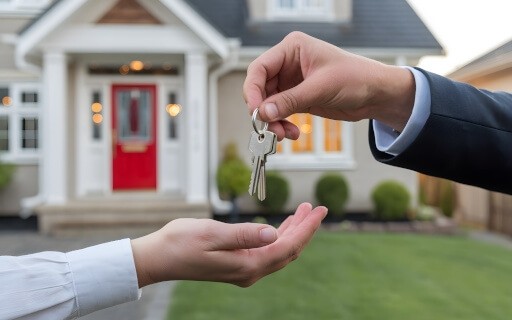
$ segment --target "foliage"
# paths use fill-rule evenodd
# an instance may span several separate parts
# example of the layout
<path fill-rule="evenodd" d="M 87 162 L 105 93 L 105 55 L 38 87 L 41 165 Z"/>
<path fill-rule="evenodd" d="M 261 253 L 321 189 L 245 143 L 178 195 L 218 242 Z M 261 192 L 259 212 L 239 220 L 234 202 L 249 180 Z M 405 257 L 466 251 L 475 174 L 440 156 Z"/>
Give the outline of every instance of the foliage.
<path fill-rule="evenodd" d="M 271 213 L 280 213 L 283 209 L 289 197 L 289 185 L 285 177 L 277 172 L 270 171 L 266 173 L 266 198 L 262 201 L 257 201 L 260 206 L 266 210 Z"/>
<path fill-rule="evenodd" d="M 226 145 L 223 159 L 218 168 L 216 179 L 220 195 L 225 199 L 233 200 L 245 192 L 247 192 L 250 178 L 250 169 L 246 164 L 238 155 L 237 146 L 233 143 Z"/>
<path fill-rule="evenodd" d="M 453 183 L 451 181 L 443 179 L 440 186 L 440 201 L 439 206 L 443 214 L 448 217 L 452 217 L 454 212 L 456 203 L 455 198 L 455 192 Z"/>
<path fill-rule="evenodd" d="M 375 187 L 372 193 L 372 198 L 376 217 L 382 220 L 392 220 L 403 219 L 407 217 L 407 209 L 408 211 L 411 196 L 409 192 L 401 182 L 390 180 L 381 183 Z"/>
<path fill-rule="evenodd" d="M 315 189 L 315 195 L 317 200 L 320 205 L 327 207 L 330 214 L 341 215 L 344 213 L 344 208 L 349 196 L 349 188 L 344 175 L 332 173 L 325 174 L 317 181 Z"/>
<path fill-rule="evenodd" d="M 467 320 L 490 319 L 510 319 L 512 308 L 510 301 L 512 293 L 512 262 L 509 249 L 457 236 L 446 237 L 388 234 L 368 234 L 319 231 L 301 255 L 299 260 L 276 273 L 265 277 L 249 288 L 243 288 L 219 283 L 180 281 L 173 292 L 168 320 L 239 319 L 247 320 L 278 319 L 308 320 L 313 319 L 396 319 L 435 320 L 462 319 Z"/>
<path fill-rule="evenodd" d="M 10 164 L 0 163 L 0 189 L 2 189 L 6 187 L 10 182 L 12 178 L 15 168 L 15 166 Z"/>
<path fill-rule="evenodd" d="M 444 215 L 448 217 L 452 217 L 456 207 L 456 197 L 455 186 L 453 182 L 448 180 L 424 175 L 419 175 L 419 203 L 423 205 L 433 206 L 439 208 Z"/>

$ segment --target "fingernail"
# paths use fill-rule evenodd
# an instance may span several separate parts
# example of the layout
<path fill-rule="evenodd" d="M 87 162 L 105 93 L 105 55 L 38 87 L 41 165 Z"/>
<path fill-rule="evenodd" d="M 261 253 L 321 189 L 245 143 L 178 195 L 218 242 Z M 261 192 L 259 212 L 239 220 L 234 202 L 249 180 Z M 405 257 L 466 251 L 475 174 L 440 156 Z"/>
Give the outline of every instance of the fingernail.
<path fill-rule="evenodd" d="M 272 121 L 277 120 L 278 115 L 278 111 L 277 107 L 275 103 L 267 103 L 265 106 L 265 113 L 269 119 L 269 121 Z"/>
<path fill-rule="evenodd" d="M 274 228 L 268 227 L 261 230 L 260 231 L 260 240 L 265 243 L 270 243 L 274 242 L 277 238 L 277 230 Z"/>

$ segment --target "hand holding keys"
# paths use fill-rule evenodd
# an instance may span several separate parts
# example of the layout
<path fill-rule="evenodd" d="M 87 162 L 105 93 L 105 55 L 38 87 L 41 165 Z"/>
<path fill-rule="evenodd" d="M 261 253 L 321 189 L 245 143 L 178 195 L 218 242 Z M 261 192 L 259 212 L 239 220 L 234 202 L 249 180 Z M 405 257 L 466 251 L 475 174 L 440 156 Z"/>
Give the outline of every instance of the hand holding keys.
<path fill-rule="evenodd" d="M 265 122 L 262 129 L 258 129 L 256 123 L 257 119 L 258 109 L 255 109 L 252 115 L 252 123 L 254 130 L 251 135 L 249 145 L 249 149 L 252 154 L 252 171 L 249 189 L 249 194 L 254 195 L 257 190 L 259 200 L 262 201 L 266 198 L 265 164 L 267 155 L 276 153 L 277 136 L 273 132 L 267 131 L 268 123 Z"/>

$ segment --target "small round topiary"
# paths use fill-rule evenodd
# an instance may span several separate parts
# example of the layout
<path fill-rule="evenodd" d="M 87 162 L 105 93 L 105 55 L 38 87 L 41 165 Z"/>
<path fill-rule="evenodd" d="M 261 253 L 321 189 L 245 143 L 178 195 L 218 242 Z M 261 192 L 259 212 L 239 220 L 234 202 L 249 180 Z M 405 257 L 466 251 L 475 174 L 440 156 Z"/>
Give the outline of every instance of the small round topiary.
<path fill-rule="evenodd" d="M 373 189 L 372 197 L 375 213 L 378 219 L 383 220 L 396 220 L 405 219 L 407 216 L 407 210 L 408 210 L 411 197 L 409 192 L 402 183 L 390 180 L 382 182 Z"/>
<path fill-rule="evenodd" d="M 289 185 L 285 177 L 274 171 L 270 171 L 266 173 L 266 197 L 262 202 L 258 201 L 259 205 L 266 210 L 271 213 L 281 213 L 289 197 Z"/>
<path fill-rule="evenodd" d="M 316 198 L 319 204 L 325 206 L 330 214 L 339 215 L 343 215 L 344 211 L 344 207 L 348 199 L 349 195 L 349 190 L 348 185 L 345 178 L 341 174 L 329 173 L 324 175 L 318 180 L 315 188 L 315 192 Z"/>
<path fill-rule="evenodd" d="M 247 191 L 247 185 L 251 175 L 250 171 L 248 167 L 243 161 L 234 159 L 224 162 L 220 165 L 218 169 L 216 178 L 219 191 L 220 195 L 225 199 L 231 200 L 239 196 Z"/>

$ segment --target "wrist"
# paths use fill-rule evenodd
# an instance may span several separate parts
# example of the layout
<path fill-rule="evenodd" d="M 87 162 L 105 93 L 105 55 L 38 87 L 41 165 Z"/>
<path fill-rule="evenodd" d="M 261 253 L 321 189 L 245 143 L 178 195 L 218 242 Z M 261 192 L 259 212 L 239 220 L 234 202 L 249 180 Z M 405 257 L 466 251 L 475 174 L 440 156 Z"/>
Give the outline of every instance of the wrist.
<path fill-rule="evenodd" d="M 151 278 L 146 264 L 145 263 L 147 259 L 144 258 L 144 244 L 145 240 L 143 236 L 142 238 L 138 238 L 131 241 L 132 250 L 137 276 L 139 289 L 140 288 L 154 283 Z"/>
<path fill-rule="evenodd" d="M 382 65 L 382 69 L 378 74 L 380 75 L 375 77 L 376 81 L 373 92 L 373 102 L 371 105 L 368 118 L 377 120 L 383 123 L 397 131 L 402 132 L 406 125 L 411 115 L 414 104 L 415 94 L 416 88 L 413 74 L 407 69 L 395 66 Z"/>

